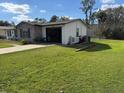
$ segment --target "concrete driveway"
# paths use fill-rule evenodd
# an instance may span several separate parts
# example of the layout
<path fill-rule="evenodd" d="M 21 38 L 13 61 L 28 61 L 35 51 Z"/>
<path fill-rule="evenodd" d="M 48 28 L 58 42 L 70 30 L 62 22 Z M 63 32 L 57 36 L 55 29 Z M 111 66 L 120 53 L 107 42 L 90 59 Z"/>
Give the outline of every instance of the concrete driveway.
<path fill-rule="evenodd" d="M 0 54 L 4 54 L 16 52 L 28 50 L 33 49 L 45 47 L 51 46 L 53 45 L 38 45 L 33 44 L 29 45 L 18 45 L 13 47 L 5 48 L 0 49 Z"/>

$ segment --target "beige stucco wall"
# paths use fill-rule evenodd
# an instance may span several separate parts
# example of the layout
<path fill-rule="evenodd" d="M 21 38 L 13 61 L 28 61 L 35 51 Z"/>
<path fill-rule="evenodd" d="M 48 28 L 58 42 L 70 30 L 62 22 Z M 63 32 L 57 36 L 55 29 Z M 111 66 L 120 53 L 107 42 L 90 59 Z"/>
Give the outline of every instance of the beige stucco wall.
<path fill-rule="evenodd" d="M 65 25 L 62 29 L 62 44 L 68 44 L 70 36 L 71 37 L 77 38 L 76 35 L 76 31 L 78 27 L 79 29 L 79 34 L 80 36 L 84 36 L 87 35 L 87 27 L 80 21 L 74 21 L 76 22 L 72 22 L 70 23 Z"/>

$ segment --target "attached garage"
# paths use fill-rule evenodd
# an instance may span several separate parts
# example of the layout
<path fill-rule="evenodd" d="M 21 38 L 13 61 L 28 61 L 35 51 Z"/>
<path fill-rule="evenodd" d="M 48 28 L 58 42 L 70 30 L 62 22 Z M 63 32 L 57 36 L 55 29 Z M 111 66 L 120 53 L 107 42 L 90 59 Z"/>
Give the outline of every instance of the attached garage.
<path fill-rule="evenodd" d="M 79 41 L 79 37 L 82 36 L 86 36 L 87 34 L 87 28 L 85 24 L 84 24 L 82 20 L 78 19 L 74 20 L 61 22 L 52 22 L 44 24 L 42 24 L 42 37 L 46 39 L 47 42 L 57 43 L 61 43 L 66 45 L 67 44 L 71 44 L 78 43 Z"/>
<path fill-rule="evenodd" d="M 61 43 L 62 41 L 62 28 L 60 27 L 52 27 L 50 28 L 46 28 L 46 38 L 47 42 L 57 43 Z"/>

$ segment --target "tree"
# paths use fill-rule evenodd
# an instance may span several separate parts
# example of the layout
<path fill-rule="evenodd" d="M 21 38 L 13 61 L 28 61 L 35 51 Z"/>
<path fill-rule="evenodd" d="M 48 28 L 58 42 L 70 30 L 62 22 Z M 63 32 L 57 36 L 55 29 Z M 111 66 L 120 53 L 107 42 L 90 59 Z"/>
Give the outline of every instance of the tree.
<path fill-rule="evenodd" d="M 40 17 L 39 22 L 44 23 L 48 22 L 47 21 L 45 18 L 41 18 Z"/>
<path fill-rule="evenodd" d="M 0 26 L 12 26 L 12 24 L 7 21 L 0 20 Z"/>
<path fill-rule="evenodd" d="M 99 31 L 98 29 L 98 35 L 100 39 L 102 36 L 102 34 L 105 28 L 106 28 L 106 24 L 105 24 L 107 17 L 106 13 L 100 10 L 100 11 L 96 13 L 96 17 L 98 21 L 98 25 L 99 29 L 98 27 Z"/>
<path fill-rule="evenodd" d="M 40 19 L 38 18 L 33 19 L 36 21 L 37 21 Z"/>
<path fill-rule="evenodd" d="M 46 23 L 48 21 L 44 18 L 35 18 L 33 22 L 42 23 Z"/>
<path fill-rule="evenodd" d="M 92 25 L 94 22 L 94 17 L 91 15 L 94 15 L 93 11 L 93 7 L 95 4 L 95 0 L 91 0 L 89 1 L 90 3 L 90 8 L 89 12 L 90 10 L 89 20 Z"/>
<path fill-rule="evenodd" d="M 15 24 L 12 20 L 11 25 L 14 26 L 15 26 Z"/>
<path fill-rule="evenodd" d="M 59 17 L 55 15 L 53 15 L 50 20 L 50 22 L 58 22 L 59 21 Z"/>
<path fill-rule="evenodd" d="M 59 20 L 62 21 L 69 21 L 70 20 L 69 17 L 63 16 L 61 16 Z"/>
<path fill-rule="evenodd" d="M 117 39 L 124 39 L 124 25 L 123 27 L 124 21 L 124 7 L 121 6 L 117 8 L 112 8 L 112 9 L 110 8 L 105 10 L 101 10 L 97 12 L 96 11 L 96 16 L 95 16 L 98 21 L 99 29 L 99 31 L 100 35 L 104 35 L 106 38 Z"/>
<path fill-rule="evenodd" d="M 86 18 L 86 24 L 89 24 L 89 21 L 90 17 L 88 17 L 92 15 L 92 11 L 93 7 L 95 4 L 95 0 L 82 0 L 81 3 L 82 4 L 81 9 L 85 14 Z M 88 15 L 89 14 L 91 15 Z"/>

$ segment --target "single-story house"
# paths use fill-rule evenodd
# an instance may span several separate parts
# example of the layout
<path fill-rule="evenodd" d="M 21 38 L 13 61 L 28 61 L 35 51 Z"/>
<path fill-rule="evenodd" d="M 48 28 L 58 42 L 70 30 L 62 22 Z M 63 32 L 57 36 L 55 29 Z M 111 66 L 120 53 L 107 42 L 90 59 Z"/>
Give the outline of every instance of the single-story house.
<path fill-rule="evenodd" d="M 60 22 L 56 22 L 42 23 L 38 23 L 26 22 L 22 22 L 18 24 L 16 28 L 17 28 L 17 38 L 20 39 L 24 39 L 28 40 L 32 42 L 37 38 L 42 38 L 47 42 L 53 42 L 57 43 L 66 44 L 71 43 L 71 44 L 79 42 L 79 36 L 86 36 L 87 34 L 87 27 L 84 22 L 80 19 L 75 19 L 73 20 Z"/>
<path fill-rule="evenodd" d="M 16 35 L 15 30 L 16 32 L 15 27 L 11 26 L 0 26 L 0 38 L 3 39 L 15 39 Z"/>

